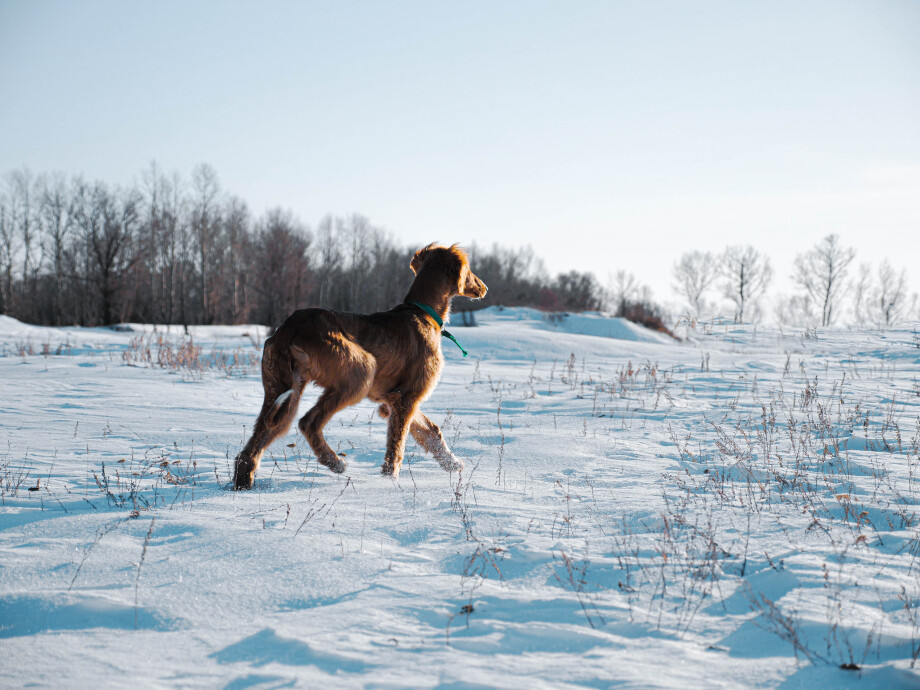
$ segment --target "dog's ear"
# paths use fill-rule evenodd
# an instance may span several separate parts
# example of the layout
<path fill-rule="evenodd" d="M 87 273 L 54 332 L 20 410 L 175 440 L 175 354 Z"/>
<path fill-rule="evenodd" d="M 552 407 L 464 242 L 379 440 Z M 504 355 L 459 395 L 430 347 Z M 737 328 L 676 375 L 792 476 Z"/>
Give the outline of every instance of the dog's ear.
<path fill-rule="evenodd" d="M 428 257 L 428 254 L 435 243 L 431 243 L 416 252 L 410 263 L 410 268 L 414 274 L 417 274 L 423 264 Z"/>
<path fill-rule="evenodd" d="M 421 266 L 422 260 L 421 256 L 423 250 L 418 250 L 414 255 L 410 262 L 410 270 L 416 275 Z"/>

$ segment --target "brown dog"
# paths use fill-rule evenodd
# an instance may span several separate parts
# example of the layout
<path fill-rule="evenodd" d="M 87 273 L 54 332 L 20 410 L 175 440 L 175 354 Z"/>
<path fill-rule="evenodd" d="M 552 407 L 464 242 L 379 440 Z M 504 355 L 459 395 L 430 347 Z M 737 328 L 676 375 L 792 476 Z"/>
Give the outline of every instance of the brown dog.
<path fill-rule="evenodd" d="M 379 413 L 388 420 L 387 444 L 382 472 L 397 478 L 403 457 L 407 432 L 448 471 L 462 469 L 463 465 L 448 448 L 437 425 L 420 411 L 419 406 L 435 388 L 443 365 L 440 323 L 419 305 L 427 305 L 443 321 L 447 321 L 453 296 L 483 298 L 488 287 L 470 270 L 468 258 L 462 249 L 431 244 L 416 253 L 409 266 L 416 276 L 403 303 L 386 312 L 364 315 L 317 309 L 295 311 L 265 343 L 261 367 L 265 399 L 251 437 L 236 459 L 234 485 L 236 489 L 249 489 L 265 448 L 288 430 L 295 416 L 307 381 L 326 389 L 298 425 L 320 463 L 341 474 L 346 466 L 325 441 L 322 430 L 335 413 L 366 398 L 381 403 Z"/>

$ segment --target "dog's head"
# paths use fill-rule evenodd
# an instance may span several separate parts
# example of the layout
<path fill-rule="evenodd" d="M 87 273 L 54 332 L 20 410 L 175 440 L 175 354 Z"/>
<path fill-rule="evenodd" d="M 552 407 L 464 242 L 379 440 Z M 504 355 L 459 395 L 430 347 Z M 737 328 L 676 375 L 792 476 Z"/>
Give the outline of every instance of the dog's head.
<path fill-rule="evenodd" d="M 469 265 L 469 260 L 465 252 L 456 244 L 450 247 L 446 247 L 432 243 L 416 252 L 410 263 L 410 268 L 417 276 L 424 272 L 446 277 L 451 292 L 450 296 L 459 295 L 479 300 L 487 294 L 487 287 L 484 282 L 473 273 Z"/>

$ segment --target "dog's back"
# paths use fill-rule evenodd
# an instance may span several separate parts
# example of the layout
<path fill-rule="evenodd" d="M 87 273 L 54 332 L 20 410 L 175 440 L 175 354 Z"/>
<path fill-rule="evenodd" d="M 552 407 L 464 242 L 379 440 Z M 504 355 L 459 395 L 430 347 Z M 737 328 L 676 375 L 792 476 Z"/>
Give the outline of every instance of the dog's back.
<path fill-rule="evenodd" d="M 428 389 L 428 379 L 436 379 L 443 362 L 438 335 L 425 323 L 429 317 L 410 305 L 401 305 L 389 311 L 364 315 L 316 308 L 299 310 L 293 313 L 266 343 L 265 349 L 290 353 L 292 375 L 285 390 L 293 385 L 293 369 L 298 369 L 307 382 L 311 381 L 324 388 L 337 385 L 345 375 L 357 368 L 367 371 L 371 379 L 366 398 L 383 403 L 387 393 L 397 386 Z M 280 374 L 285 374 L 287 370 L 281 365 Z"/>

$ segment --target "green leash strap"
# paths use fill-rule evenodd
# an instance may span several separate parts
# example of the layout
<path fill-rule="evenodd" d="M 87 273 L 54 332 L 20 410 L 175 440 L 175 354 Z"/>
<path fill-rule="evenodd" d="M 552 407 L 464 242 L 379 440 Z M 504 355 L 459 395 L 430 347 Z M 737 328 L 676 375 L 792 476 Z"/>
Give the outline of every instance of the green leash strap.
<path fill-rule="evenodd" d="M 454 342 L 461 351 L 464 357 L 468 357 L 468 352 L 464 349 L 452 334 L 448 331 L 442 329 L 442 335 L 448 338 Z"/>
<path fill-rule="evenodd" d="M 441 334 L 454 342 L 461 351 L 464 357 L 468 357 L 468 352 L 464 349 L 452 334 L 448 331 L 443 329 L 443 321 L 435 311 L 430 306 L 416 302 L 411 302 L 410 304 L 421 309 L 434 319 L 441 330 Z"/>

